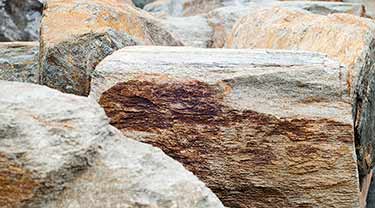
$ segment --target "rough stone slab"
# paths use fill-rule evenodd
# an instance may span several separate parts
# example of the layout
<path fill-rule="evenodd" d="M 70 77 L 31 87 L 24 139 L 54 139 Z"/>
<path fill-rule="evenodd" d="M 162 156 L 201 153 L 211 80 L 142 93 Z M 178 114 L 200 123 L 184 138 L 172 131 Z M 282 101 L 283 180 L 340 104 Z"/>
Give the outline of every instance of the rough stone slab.
<path fill-rule="evenodd" d="M 227 47 L 232 48 L 260 48 L 287 49 L 311 51 L 315 51 L 328 54 L 332 58 L 347 66 L 349 73 L 345 75 L 351 94 L 353 94 L 355 83 L 359 73 L 374 52 L 371 46 L 374 44 L 375 22 L 369 19 L 347 14 L 333 14 L 326 16 L 308 13 L 302 11 L 275 7 L 255 10 L 250 14 L 238 20 L 227 40 Z"/>
<path fill-rule="evenodd" d="M 347 95 L 345 78 L 346 69 L 322 54 L 307 52 L 260 50 L 207 49 L 172 47 L 129 47 L 116 52 L 102 61 L 97 67 L 92 80 L 92 88 L 90 96 L 98 101 L 103 106 L 113 125 L 122 131 L 125 135 L 161 148 L 166 153 L 182 163 L 208 185 L 219 197 L 227 207 L 237 208 L 282 207 L 359 207 L 359 194 L 358 177 L 353 135 L 350 99 Z"/>
<path fill-rule="evenodd" d="M 79 0 L 75 1 L 51 0 L 47 5 L 42 22 L 41 35 L 40 65 L 41 83 L 64 92 L 85 95 L 89 93 L 90 74 L 98 63 L 105 57 L 120 48 L 131 45 L 140 44 L 173 45 L 182 45 L 171 34 L 161 28 L 160 23 L 153 17 L 144 12 L 133 7 L 122 0 Z"/>
<path fill-rule="evenodd" d="M 0 80 L 14 81 L 35 83 L 39 83 L 38 68 L 38 56 L 39 46 L 37 42 L 5 42 L 0 44 Z"/>
<path fill-rule="evenodd" d="M 104 112 L 97 103 L 87 98 L 62 93 L 43 86 L 14 82 L 0 81 L 0 208 L 66 208 L 70 207 L 89 208 L 106 208 L 121 207 L 134 208 L 138 207 L 151 208 L 170 208 L 174 207 L 191 208 L 224 208 L 216 196 L 200 181 L 180 164 L 167 156 L 160 150 L 149 145 L 143 144 L 127 138 L 109 124 Z"/>

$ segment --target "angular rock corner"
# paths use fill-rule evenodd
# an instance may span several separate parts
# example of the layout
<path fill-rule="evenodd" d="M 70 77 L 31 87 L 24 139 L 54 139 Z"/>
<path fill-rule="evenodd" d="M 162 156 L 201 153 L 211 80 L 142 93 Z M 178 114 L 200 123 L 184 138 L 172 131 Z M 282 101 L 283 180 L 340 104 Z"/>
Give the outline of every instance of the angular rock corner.
<path fill-rule="evenodd" d="M 117 130 L 108 124 L 108 120 L 102 108 L 95 102 L 87 98 L 62 93 L 43 86 L 13 82 L 0 81 L 0 207 L 6 208 L 29 207 L 59 208 L 76 207 L 84 208 L 137 207 L 147 207 L 160 208 L 171 207 L 194 208 L 224 208 L 216 196 L 200 181 L 180 164 L 167 156 L 159 149 L 126 138 Z"/>
<path fill-rule="evenodd" d="M 114 0 L 67 1 L 51 0 L 47 4 L 42 21 L 40 43 L 40 83 L 64 92 L 82 95 L 89 95 L 90 75 L 97 65 L 102 59 L 120 48 L 137 44 L 174 45 L 182 45 L 170 33 L 162 29 L 157 20 L 148 14 L 120 1 Z"/>
<path fill-rule="evenodd" d="M 343 66 L 319 53 L 263 50 L 229 49 L 208 49 L 169 47 L 138 47 L 121 49 L 103 60 L 97 67 L 93 76 L 90 96 L 98 101 L 111 119 L 110 123 L 119 129 L 128 137 L 160 147 L 167 154 L 183 164 L 203 181 L 221 200 L 228 207 L 359 207 L 359 180 L 354 145 L 353 122 L 351 114 L 351 102 L 344 77 L 347 71 Z"/>

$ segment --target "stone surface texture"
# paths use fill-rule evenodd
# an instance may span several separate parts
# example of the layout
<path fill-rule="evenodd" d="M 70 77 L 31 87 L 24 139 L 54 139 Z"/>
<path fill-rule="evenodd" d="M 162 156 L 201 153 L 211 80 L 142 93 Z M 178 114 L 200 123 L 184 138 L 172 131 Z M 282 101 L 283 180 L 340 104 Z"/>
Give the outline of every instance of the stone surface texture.
<path fill-rule="evenodd" d="M 42 16 L 43 4 L 40 0 L 0 0 L 0 41 L 26 41 L 37 40 L 39 36 L 39 32 L 40 22 Z"/>
<path fill-rule="evenodd" d="M 365 16 L 365 9 L 363 4 L 355 3 L 330 2 L 312 1 L 285 1 L 287 2 L 279 1 L 271 1 L 269 2 L 251 2 L 244 5 L 238 5 L 222 7 L 214 10 L 208 13 L 208 24 L 213 28 L 212 45 L 209 47 L 220 48 L 225 47 L 226 40 L 230 34 L 232 30 L 234 25 L 238 19 L 252 13 L 252 11 L 262 8 L 269 7 L 281 7 L 291 9 L 297 8 L 298 9 L 303 9 L 312 12 L 312 13 L 326 15 L 336 13 L 344 13 L 353 14 L 359 16 Z"/>
<path fill-rule="evenodd" d="M 374 52 L 373 49 L 375 29 L 375 22 L 369 19 L 347 14 L 333 14 L 326 16 L 308 13 L 301 10 L 293 10 L 277 7 L 269 8 L 253 10 L 252 13 L 238 20 L 227 40 L 227 47 L 232 48 L 261 48 L 284 49 L 314 51 L 328 54 L 330 58 L 334 59 L 347 66 L 348 70 L 345 76 L 351 93 L 352 94 L 356 80 L 360 71 L 366 64 Z"/>
<path fill-rule="evenodd" d="M 0 44 L 0 80 L 17 81 L 22 82 L 39 83 L 38 63 L 38 56 L 39 46 L 37 42 L 5 42 Z"/>
<path fill-rule="evenodd" d="M 89 91 L 90 75 L 94 68 L 102 59 L 116 50 L 129 45 L 142 44 L 171 45 L 182 45 L 171 34 L 161 28 L 160 23 L 152 16 L 125 3 L 121 0 L 93 0 L 89 1 L 79 0 L 74 1 L 54 0 L 50 0 L 47 5 L 42 22 L 40 52 L 40 69 L 41 83 L 64 92 L 72 93 L 80 95 L 87 95 Z"/>
<path fill-rule="evenodd" d="M 115 207 L 138 208 L 173 208 L 177 207 L 186 208 L 224 208 L 216 196 L 200 181 L 180 164 L 167 156 L 160 149 L 124 137 L 118 130 L 110 126 L 103 110 L 96 102 L 84 97 L 66 94 L 48 88 L 44 86 L 14 82 L 0 81 L 0 208 L 69 208 L 73 207 L 86 208 L 111 208 Z"/>
<path fill-rule="evenodd" d="M 167 17 L 162 20 L 163 28 L 171 33 L 176 38 L 181 41 L 182 45 L 186 46 L 201 47 L 206 48 L 210 45 L 212 45 L 211 41 L 212 37 L 212 32 L 213 32 L 212 28 L 208 25 L 208 21 L 206 16 L 202 15 L 196 15 L 198 16 L 178 17 Z"/>
<path fill-rule="evenodd" d="M 208 185 L 227 207 L 235 208 L 282 207 L 359 207 L 359 190 L 350 105 L 345 78 L 346 69 L 339 64 L 318 53 L 262 50 L 207 49 L 172 47 L 129 47 L 120 50 L 103 60 L 97 67 L 93 76 L 90 97 L 99 101 L 111 119 L 111 124 L 119 129 L 127 136 L 159 147 L 167 154 L 182 163 Z"/>

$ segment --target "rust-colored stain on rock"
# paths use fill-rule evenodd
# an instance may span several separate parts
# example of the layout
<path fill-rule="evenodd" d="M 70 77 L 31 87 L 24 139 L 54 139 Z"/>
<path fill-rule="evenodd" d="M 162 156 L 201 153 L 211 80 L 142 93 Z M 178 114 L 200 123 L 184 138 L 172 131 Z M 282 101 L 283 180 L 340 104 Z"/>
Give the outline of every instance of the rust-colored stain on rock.
<path fill-rule="evenodd" d="M 102 94 L 100 102 L 111 119 L 111 124 L 120 129 L 126 134 L 130 132 L 150 132 L 152 136 L 141 136 L 140 140 L 161 148 L 167 154 L 180 162 L 202 180 L 216 193 L 226 206 L 243 208 L 256 207 L 315 207 L 319 200 L 326 200 L 327 195 L 319 194 L 324 190 L 333 193 L 329 197 L 341 195 L 335 191 L 345 186 L 351 186 L 352 182 L 341 178 L 332 177 L 333 170 L 345 169 L 345 165 L 351 166 L 353 161 L 341 156 L 348 153 L 353 142 L 352 126 L 325 119 L 281 118 L 248 110 L 240 111 L 231 108 L 225 104 L 224 97 L 227 91 L 219 85 L 211 85 L 195 80 L 182 81 L 172 80 L 151 80 L 143 79 L 119 83 Z M 339 177 L 350 178 L 348 171 Z"/>
<path fill-rule="evenodd" d="M 0 154 L 0 207 L 5 208 L 11 208 L 20 207 L 24 201 L 30 200 L 34 195 L 34 191 L 39 187 L 39 183 L 32 177 L 31 173 L 20 166 L 2 154 Z"/>

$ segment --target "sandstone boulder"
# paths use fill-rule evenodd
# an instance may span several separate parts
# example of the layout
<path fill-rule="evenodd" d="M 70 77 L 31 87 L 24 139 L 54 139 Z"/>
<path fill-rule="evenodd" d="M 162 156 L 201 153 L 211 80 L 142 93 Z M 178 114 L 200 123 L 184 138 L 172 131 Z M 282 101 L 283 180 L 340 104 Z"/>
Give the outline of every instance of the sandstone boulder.
<path fill-rule="evenodd" d="M 38 55 L 39 47 L 37 42 L 6 42 L 4 43 L 0 43 L 0 80 L 17 81 L 22 82 L 39 83 L 38 68 Z"/>
<path fill-rule="evenodd" d="M 159 149 L 126 138 L 117 130 L 110 126 L 103 110 L 98 104 L 87 98 L 62 93 L 43 86 L 13 82 L 0 82 L 0 207 L 5 208 L 66 208 L 70 207 L 89 208 L 108 208 L 119 207 L 170 208 L 174 207 L 189 208 L 223 208 L 222 204 L 214 194 L 200 181 L 180 164 L 167 156 Z"/>
<path fill-rule="evenodd" d="M 275 7 L 271 8 L 253 10 L 252 13 L 238 20 L 227 40 L 227 47 L 232 48 L 261 48 L 284 49 L 315 51 L 325 53 L 332 58 L 347 66 L 348 70 L 345 76 L 351 93 L 353 92 L 355 80 L 361 70 L 373 55 L 374 51 L 373 47 L 375 34 L 375 22 L 369 19 L 347 14 L 333 14 L 326 16 L 308 13 L 303 11 Z"/>
<path fill-rule="evenodd" d="M 39 32 L 40 22 L 42 15 L 43 5 L 40 0 L 0 0 L 0 41 L 24 41 L 37 40 L 39 36 Z"/>
<path fill-rule="evenodd" d="M 87 95 L 89 91 L 90 75 L 98 63 L 105 57 L 118 49 L 129 45 L 142 44 L 171 45 L 182 45 L 170 33 L 162 29 L 159 22 L 150 15 L 127 4 L 122 0 L 92 0 L 88 1 L 82 0 L 73 1 L 51 0 L 47 5 L 42 22 L 40 52 L 40 68 L 41 84 L 66 92 L 81 95 Z"/>
<path fill-rule="evenodd" d="M 234 208 L 281 207 L 359 207 L 359 193 L 357 165 L 355 155 L 350 99 L 346 91 L 346 83 L 343 77 L 347 70 L 339 64 L 318 53 L 262 50 L 207 49 L 172 47 L 130 47 L 120 50 L 103 60 L 97 67 L 93 76 L 90 96 L 100 102 L 113 124 L 127 136 L 159 147 L 166 153 L 182 163 L 208 185 L 219 197 L 225 206 Z"/>
<path fill-rule="evenodd" d="M 297 8 L 298 9 L 303 9 L 312 12 L 312 13 L 326 15 L 336 13 L 346 13 L 353 14 L 359 16 L 365 16 L 365 9 L 363 5 L 358 3 L 325 2 L 317 1 L 292 1 L 288 2 L 276 1 L 271 1 L 269 2 L 265 2 L 249 3 L 244 6 L 229 6 L 223 7 L 213 10 L 208 13 L 208 24 L 213 28 L 212 45 L 209 47 L 220 48 L 225 47 L 226 40 L 228 36 L 231 32 L 236 21 L 241 18 L 252 13 L 252 11 L 262 8 L 269 7 L 274 7 L 276 6 L 291 9 Z"/>

